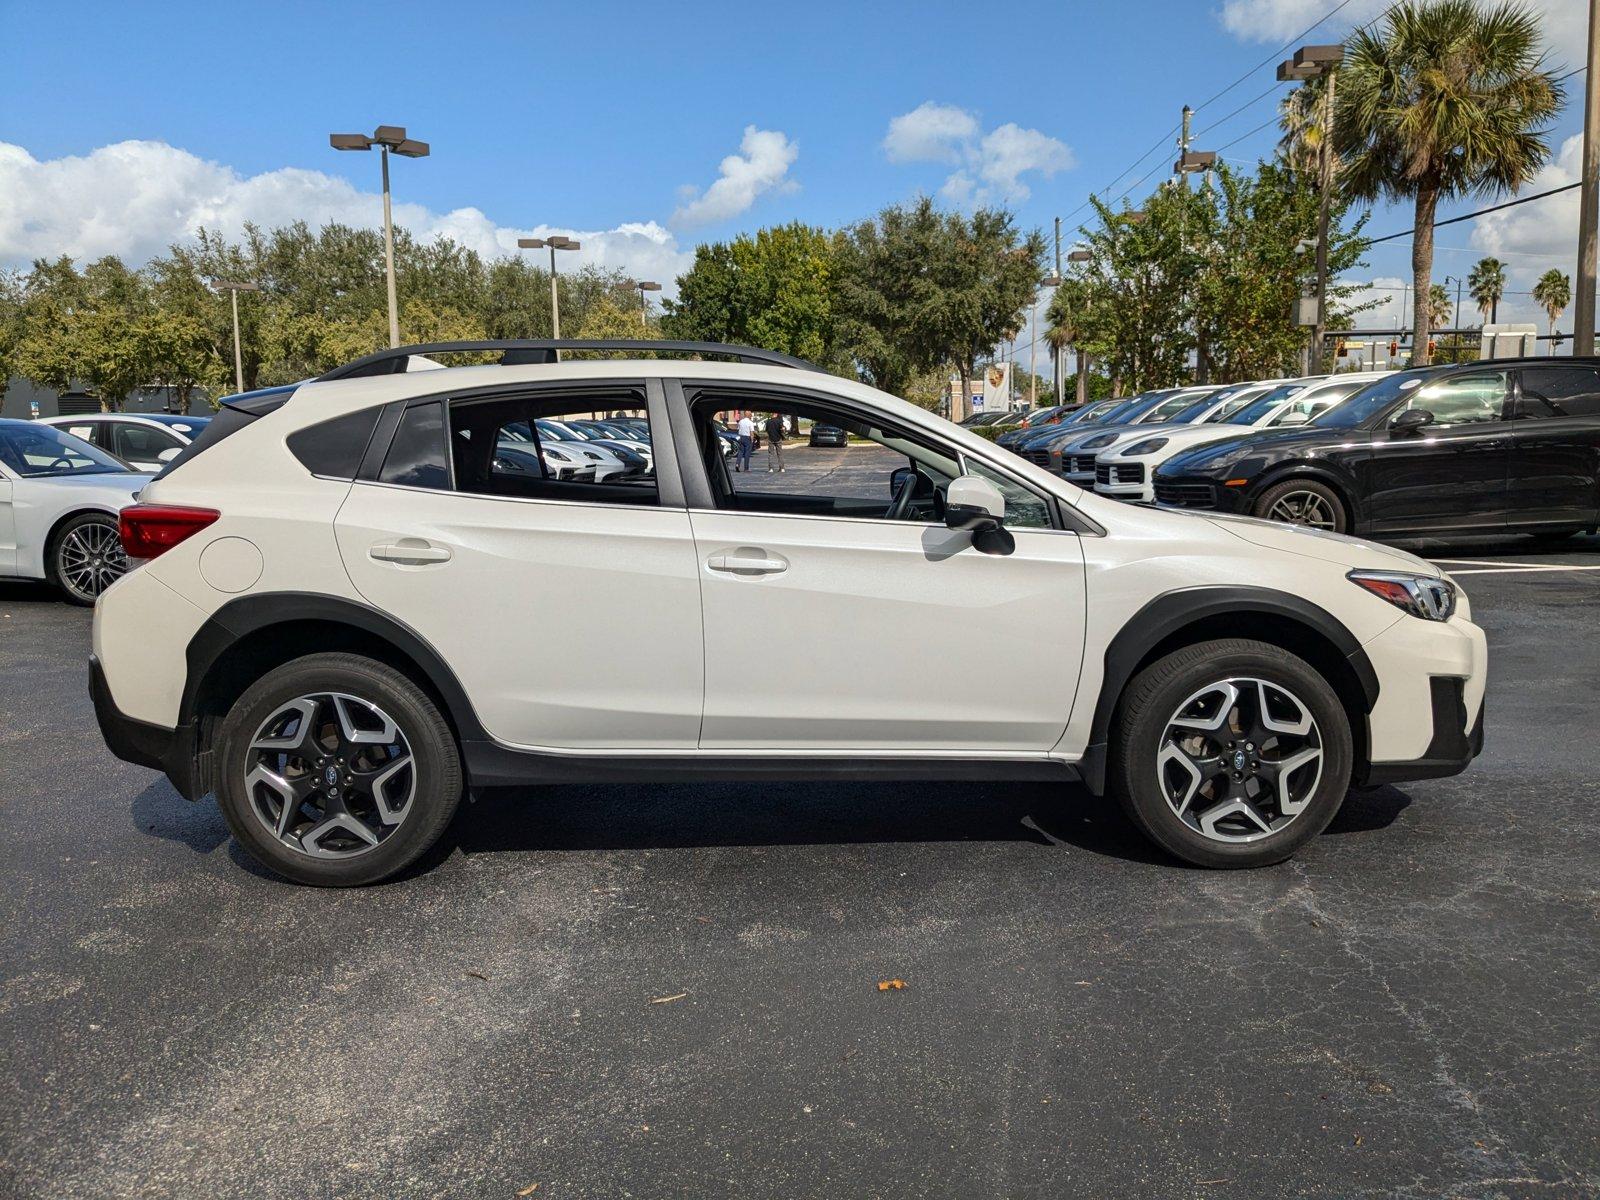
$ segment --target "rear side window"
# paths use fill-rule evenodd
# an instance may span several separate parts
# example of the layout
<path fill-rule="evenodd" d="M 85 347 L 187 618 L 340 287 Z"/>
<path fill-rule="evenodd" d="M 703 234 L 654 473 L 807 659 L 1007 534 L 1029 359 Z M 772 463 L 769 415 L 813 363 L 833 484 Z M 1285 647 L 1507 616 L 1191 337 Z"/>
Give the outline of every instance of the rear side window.
<path fill-rule="evenodd" d="M 1517 405 L 1517 416 L 1521 418 L 1582 417 L 1600 416 L 1600 369 L 1575 365 L 1525 368 L 1522 373 L 1522 396 Z"/>
<path fill-rule="evenodd" d="M 376 406 L 297 430 L 286 439 L 289 450 L 313 475 L 346 480 L 355 478 L 382 408 Z"/>
<path fill-rule="evenodd" d="M 414 487 L 450 490 L 451 480 L 446 448 L 443 402 L 434 401 L 407 408 L 395 432 L 379 475 L 380 482 Z"/>

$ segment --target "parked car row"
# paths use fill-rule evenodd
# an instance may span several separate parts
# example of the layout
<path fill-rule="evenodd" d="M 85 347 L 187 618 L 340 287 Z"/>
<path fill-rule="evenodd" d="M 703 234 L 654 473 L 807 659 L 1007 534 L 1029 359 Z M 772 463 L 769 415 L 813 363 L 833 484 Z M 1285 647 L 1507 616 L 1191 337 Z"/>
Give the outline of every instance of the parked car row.
<path fill-rule="evenodd" d="M 1116 499 L 1271 519 L 1330 531 L 1391 538 L 1428 535 L 1507 532 L 1565 536 L 1600 526 L 1600 360 L 1531 358 L 1487 361 L 1391 372 L 1362 372 L 1216 386 L 1163 389 L 1082 409 L 1053 425 L 1009 432 L 997 440 L 1009 450 L 1079 486 Z"/>

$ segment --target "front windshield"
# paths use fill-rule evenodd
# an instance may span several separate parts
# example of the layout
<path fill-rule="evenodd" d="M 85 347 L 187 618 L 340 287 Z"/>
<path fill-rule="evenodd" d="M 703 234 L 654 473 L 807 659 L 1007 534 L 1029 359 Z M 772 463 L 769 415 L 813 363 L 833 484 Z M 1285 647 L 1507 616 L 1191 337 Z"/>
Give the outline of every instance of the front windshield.
<path fill-rule="evenodd" d="M 1207 394 L 1197 399 L 1190 397 L 1190 402 L 1176 413 L 1167 419 L 1172 423 L 1192 423 L 1198 420 L 1221 400 L 1225 400 L 1237 394 L 1231 389 L 1225 389 Z"/>
<path fill-rule="evenodd" d="M 1149 410 L 1144 418 L 1145 423 L 1152 423 L 1176 420 L 1180 414 L 1192 407 L 1195 401 L 1195 394 L 1191 392 L 1182 392 L 1159 403 Z"/>
<path fill-rule="evenodd" d="M 130 473 L 129 467 L 85 441 L 62 430 L 41 423 L 0 424 L 0 462 L 23 477 L 71 476 L 110 473 Z"/>
<path fill-rule="evenodd" d="M 1108 400 L 1093 403 L 1085 406 L 1064 419 L 1062 424 L 1083 424 L 1094 423 L 1100 420 L 1102 416 L 1115 406 L 1117 402 Z"/>
<path fill-rule="evenodd" d="M 1318 415 L 1311 423 L 1321 428 L 1351 429 L 1359 427 L 1420 384 L 1427 374 L 1426 370 L 1400 372 L 1377 382 L 1352 396 L 1346 401 Z"/>
<path fill-rule="evenodd" d="M 1142 393 L 1121 402 L 1104 414 L 1096 423 L 1114 424 L 1129 420 L 1137 415 L 1150 405 L 1158 402 L 1159 396 L 1152 397 L 1149 393 Z"/>
<path fill-rule="evenodd" d="M 1227 423 L 1242 425 L 1253 425 L 1273 412 L 1279 404 L 1301 392 L 1307 385 L 1303 383 L 1290 383 L 1271 389 L 1252 402 L 1219 419 Z"/>

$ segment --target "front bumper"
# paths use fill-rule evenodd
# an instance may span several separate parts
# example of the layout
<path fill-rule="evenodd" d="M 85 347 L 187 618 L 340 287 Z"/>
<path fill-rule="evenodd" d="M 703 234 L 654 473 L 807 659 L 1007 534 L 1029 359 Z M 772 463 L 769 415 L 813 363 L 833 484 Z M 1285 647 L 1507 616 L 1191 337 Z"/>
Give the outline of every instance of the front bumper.
<path fill-rule="evenodd" d="M 1468 728 L 1466 714 L 1465 681 L 1459 678 L 1430 677 L 1432 736 L 1421 758 L 1399 762 L 1375 762 L 1368 765 L 1364 776 L 1353 781 L 1359 785 L 1379 785 L 1452 776 L 1461 773 L 1482 752 L 1484 741 L 1484 705 L 1480 702 L 1476 718 Z"/>
<path fill-rule="evenodd" d="M 192 724 L 169 728 L 140 721 L 125 715 L 116 707 L 99 660 L 91 654 L 89 666 L 89 687 L 97 722 L 106 745 L 116 757 L 130 763 L 162 771 L 186 799 L 195 800 L 210 788 L 199 777 L 196 760 L 196 729 Z"/>
<path fill-rule="evenodd" d="M 1153 483 L 1153 497 L 1156 503 L 1164 506 L 1234 514 L 1249 515 L 1249 487 L 1229 488 L 1209 476 L 1195 475 L 1168 476 L 1158 472 Z"/>

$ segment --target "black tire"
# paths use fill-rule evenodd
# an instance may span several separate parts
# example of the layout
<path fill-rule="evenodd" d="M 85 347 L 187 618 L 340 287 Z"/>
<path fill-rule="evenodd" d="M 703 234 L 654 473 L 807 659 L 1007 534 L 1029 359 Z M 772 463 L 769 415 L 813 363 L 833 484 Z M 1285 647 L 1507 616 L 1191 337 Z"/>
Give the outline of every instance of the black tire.
<path fill-rule="evenodd" d="M 216 795 L 230 828 L 242 847 L 262 865 L 296 883 L 330 887 L 360 886 L 386 880 L 411 864 L 437 841 L 454 815 L 464 787 L 460 755 L 453 733 L 434 701 L 408 677 L 387 665 L 349 653 L 323 653 L 296 659 L 267 673 L 240 696 L 222 721 L 217 740 Z M 251 741 L 264 722 L 299 696 L 336 692 L 372 704 L 389 716 L 409 746 L 414 769 L 414 789 L 399 825 L 376 845 L 348 858 L 321 859 L 285 843 L 257 817 L 245 778 L 251 767 Z"/>
<path fill-rule="evenodd" d="M 1273 485 L 1257 498 L 1252 511 L 1256 517 L 1281 521 L 1287 523 L 1314 524 L 1308 521 L 1293 521 L 1286 516 L 1273 514 L 1274 508 L 1286 502 L 1292 506 L 1297 495 L 1313 496 L 1327 511 L 1331 524 L 1315 526 L 1336 533 L 1347 533 L 1350 527 L 1350 516 L 1342 498 L 1330 487 L 1313 479 L 1292 479 Z"/>
<path fill-rule="evenodd" d="M 1353 754 L 1349 720 L 1341 701 L 1319 672 L 1302 659 L 1272 644 L 1243 639 L 1227 639 L 1202 643 L 1173 652 L 1140 672 L 1123 693 L 1113 720 L 1109 765 L 1109 785 L 1132 819 L 1156 844 L 1189 863 L 1211 868 L 1240 868 L 1270 865 L 1288 858 L 1325 828 L 1337 812 L 1349 787 Z M 1261 679 L 1291 692 L 1314 717 L 1323 753 L 1321 774 L 1303 810 L 1283 827 L 1254 841 L 1220 842 L 1195 829 L 1178 816 L 1163 790 L 1158 758 L 1168 724 L 1185 700 L 1210 685 L 1241 676 Z"/>
<path fill-rule="evenodd" d="M 46 564 L 49 580 L 71 604 L 92 606 L 100 593 L 126 571 L 126 561 L 121 546 L 118 519 L 110 513 L 92 511 L 78 514 L 61 524 L 52 535 L 47 551 Z M 87 567 L 78 556 L 90 548 L 81 544 L 86 540 L 107 546 L 103 554 L 95 553 Z"/>

